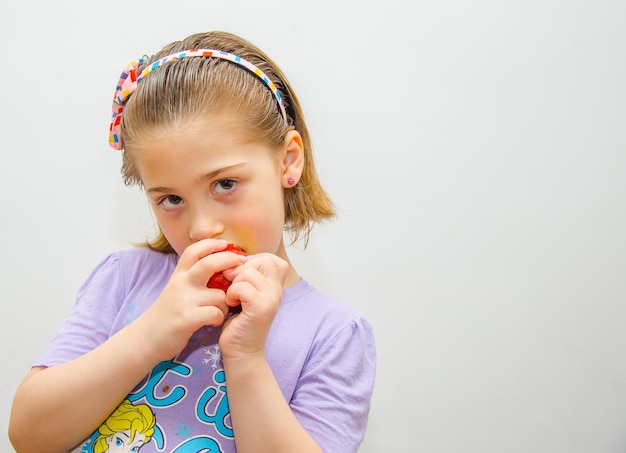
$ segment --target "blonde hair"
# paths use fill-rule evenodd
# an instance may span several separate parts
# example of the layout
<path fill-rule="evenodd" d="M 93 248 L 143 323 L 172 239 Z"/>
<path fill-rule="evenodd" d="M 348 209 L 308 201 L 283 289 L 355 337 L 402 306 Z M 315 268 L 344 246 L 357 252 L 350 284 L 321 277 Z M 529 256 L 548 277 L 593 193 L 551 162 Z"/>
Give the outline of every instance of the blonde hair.
<path fill-rule="evenodd" d="M 129 400 L 125 399 L 100 427 L 98 431 L 98 436 L 94 442 L 93 453 L 101 453 L 106 451 L 110 448 L 106 439 L 114 434 L 127 431 L 130 431 L 130 440 L 133 441 L 137 433 L 146 435 L 145 444 L 150 441 L 154 433 L 155 417 L 150 408 L 146 404 L 141 404 L 134 406 Z"/>
<path fill-rule="evenodd" d="M 139 70 L 164 56 L 190 49 L 212 49 L 225 51 L 243 58 L 259 68 L 274 82 L 281 94 L 288 118 L 287 124 L 280 113 L 277 101 L 266 85 L 257 77 L 238 65 L 220 59 L 196 57 L 172 61 L 152 72 L 143 79 L 125 105 L 121 128 L 124 143 L 122 172 L 125 185 L 142 184 L 133 153 L 133 144 L 139 142 L 146 132 L 219 113 L 234 113 L 247 127 L 250 138 L 256 139 L 276 148 L 282 144 L 287 133 L 294 129 L 301 135 L 304 152 L 304 168 L 300 181 L 293 187 L 284 190 L 285 228 L 294 242 L 303 236 L 306 245 L 313 224 L 332 218 L 335 214 L 334 206 L 329 196 L 322 187 L 316 171 L 310 136 L 299 101 L 285 76 L 275 63 L 261 50 L 241 37 L 225 32 L 206 32 L 192 35 L 181 41 L 173 42 L 154 55 L 147 58 Z M 172 247 L 160 230 L 158 237 L 147 243 L 148 247 L 161 252 L 173 252 Z"/>

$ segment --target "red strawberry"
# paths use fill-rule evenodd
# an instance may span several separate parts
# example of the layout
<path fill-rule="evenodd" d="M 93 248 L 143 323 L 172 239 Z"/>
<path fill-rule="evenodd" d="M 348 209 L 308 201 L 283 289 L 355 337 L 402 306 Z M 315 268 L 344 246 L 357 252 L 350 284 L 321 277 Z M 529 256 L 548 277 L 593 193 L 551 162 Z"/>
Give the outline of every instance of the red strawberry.
<path fill-rule="evenodd" d="M 207 284 L 207 287 L 220 289 L 226 292 L 229 287 L 233 283 L 224 277 L 222 272 L 217 272 L 211 276 Z"/>
<path fill-rule="evenodd" d="M 207 283 L 207 287 L 220 289 L 226 292 L 232 283 L 232 282 L 224 277 L 223 272 L 219 271 L 212 275 Z M 224 251 L 228 251 L 242 255 L 246 255 L 248 254 L 236 245 L 232 244 L 228 244 Z M 237 312 L 241 311 L 241 307 L 239 306 L 237 307 L 231 307 L 230 310 L 232 312 Z"/>

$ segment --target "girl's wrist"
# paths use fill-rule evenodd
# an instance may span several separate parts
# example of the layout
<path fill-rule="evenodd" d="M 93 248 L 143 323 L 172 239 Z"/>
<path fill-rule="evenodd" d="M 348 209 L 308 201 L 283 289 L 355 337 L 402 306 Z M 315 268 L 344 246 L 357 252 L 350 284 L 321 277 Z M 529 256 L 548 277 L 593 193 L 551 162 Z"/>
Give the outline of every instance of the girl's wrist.
<path fill-rule="evenodd" d="M 149 330 L 143 329 L 143 324 L 140 317 L 124 329 L 129 338 L 128 342 L 136 352 L 136 358 L 135 362 L 136 366 L 149 372 L 155 365 L 164 360 L 167 360 L 160 357 L 160 353 L 153 340 L 153 336 L 150 334 Z"/>
<path fill-rule="evenodd" d="M 235 355 L 222 356 L 224 369 L 228 378 L 232 378 L 253 379 L 266 370 L 269 366 L 264 351 L 259 351 L 261 352 L 233 354 Z"/>

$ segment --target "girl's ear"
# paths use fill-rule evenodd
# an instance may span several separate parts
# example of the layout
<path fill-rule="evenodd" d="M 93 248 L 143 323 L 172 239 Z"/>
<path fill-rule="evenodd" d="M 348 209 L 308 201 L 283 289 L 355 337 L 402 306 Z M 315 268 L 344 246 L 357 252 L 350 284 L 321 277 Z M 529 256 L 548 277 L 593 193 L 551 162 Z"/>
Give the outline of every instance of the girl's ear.
<path fill-rule="evenodd" d="M 281 157 L 282 169 L 282 186 L 286 188 L 295 186 L 299 181 L 303 172 L 304 162 L 304 150 L 301 136 L 298 131 L 292 130 L 285 135 L 284 146 Z"/>

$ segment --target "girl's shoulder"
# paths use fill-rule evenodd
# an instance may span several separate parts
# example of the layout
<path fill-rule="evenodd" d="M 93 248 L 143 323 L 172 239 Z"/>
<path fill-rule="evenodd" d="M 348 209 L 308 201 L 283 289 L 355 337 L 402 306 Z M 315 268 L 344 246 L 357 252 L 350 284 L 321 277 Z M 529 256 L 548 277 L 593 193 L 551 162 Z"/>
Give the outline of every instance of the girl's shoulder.
<path fill-rule="evenodd" d="M 143 273 L 155 269 L 173 269 L 176 265 L 178 257 L 175 253 L 164 253 L 155 251 L 145 247 L 136 247 L 134 248 L 124 249 L 112 252 L 106 257 L 96 266 L 96 270 L 104 267 L 117 267 L 122 274 L 127 275 L 131 275 L 139 272 Z"/>
<path fill-rule="evenodd" d="M 273 329 L 291 331 L 300 335 L 310 335 L 317 338 L 332 337 L 338 332 L 348 329 L 366 330 L 368 335 L 373 335 L 371 324 L 355 307 L 342 299 L 319 290 L 305 280 L 301 281 L 293 286 L 284 290 L 281 306 L 274 321 Z"/>
<path fill-rule="evenodd" d="M 106 259 L 119 262 L 119 266 L 130 267 L 134 267 L 138 265 L 145 266 L 160 266 L 176 264 L 178 258 L 175 253 L 164 253 L 155 251 L 148 248 L 139 246 L 137 247 L 119 250 L 111 253 Z"/>
<path fill-rule="evenodd" d="M 109 286 L 118 281 L 122 291 L 150 282 L 156 283 L 168 280 L 176 265 L 178 258 L 174 253 L 169 254 L 154 251 L 144 247 L 137 247 L 115 251 L 111 253 L 99 262 L 92 270 L 82 287 Z"/>
<path fill-rule="evenodd" d="M 282 305 L 286 308 L 292 309 L 301 313 L 303 317 L 324 317 L 331 316 L 334 318 L 351 318 L 360 316 L 355 308 L 340 298 L 319 290 L 306 280 L 302 279 L 295 285 L 284 290 Z"/>

